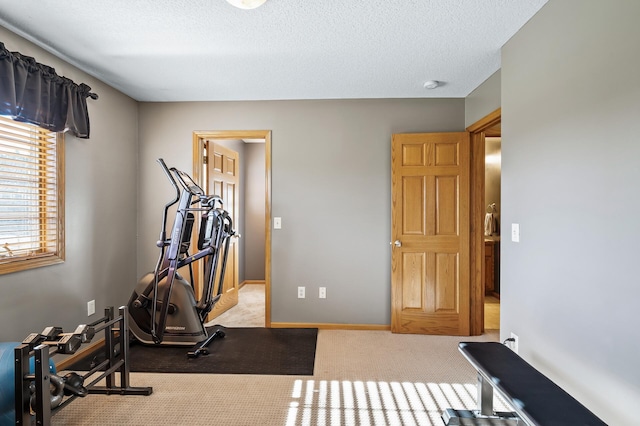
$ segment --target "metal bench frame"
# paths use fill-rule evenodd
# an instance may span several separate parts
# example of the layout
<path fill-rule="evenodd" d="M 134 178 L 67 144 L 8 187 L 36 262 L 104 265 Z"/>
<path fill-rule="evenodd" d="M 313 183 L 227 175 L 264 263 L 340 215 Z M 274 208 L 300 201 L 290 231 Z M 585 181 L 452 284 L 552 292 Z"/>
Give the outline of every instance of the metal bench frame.
<path fill-rule="evenodd" d="M 461 342 L 458 349 L 477 371 L 477 395 L 478 411 L 446 409 L 442 416 L 446 426 L 463 425 L 543 425 L 551 423 L 555 425 L 607 425 L 578 401 L 507 347 L 497 342 Z M 494 388 L 512 408 L 515 412 L 494 412 L 493 407 Z"/>

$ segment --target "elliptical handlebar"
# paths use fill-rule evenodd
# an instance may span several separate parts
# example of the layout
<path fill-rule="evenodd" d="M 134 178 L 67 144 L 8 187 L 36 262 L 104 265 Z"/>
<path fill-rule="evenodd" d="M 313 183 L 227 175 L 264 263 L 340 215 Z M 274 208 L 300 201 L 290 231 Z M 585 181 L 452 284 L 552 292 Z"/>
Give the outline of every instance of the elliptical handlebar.
<path fill-rule="evenodd" d="M 203 195 L 201 195 L 199 200 L 200 202 L 203 206 L 207 206 L 209 208 L 215 208 L 216 202 L 218 202 L 219 203 L 221 208 L 224 206 L 224 202 L 220 196 L 216 195 L 211 196 Z"/>
<path fill-rule="evenodd" d="M 180 198 L 180 190 L 175 180 L 172 175 L 170 170 L 162 158 L 159 158 L 157 161 L 161 166 L 166 176 L 169 180 L 174 188 L 176 192 L 175 198 L 167 204 L 165 205 L 163 213 L 162 224 L 162 229 L 158 245 L 162 242 L 163 246 L 166 239 L 166 223 L 168 211 L 170 207 L 178 202 Z"/>
<path fill-rule="evenodd" d="M 180 190 L 176 181 L 172 175 L 170 170 L 162 158 L 159 158 L 157 161 L 161 166 L 165 174 L 170 181 L 176 192 L 176 196 L 174 200 L 167 205 L 169 206 L 174 204 L 179 200 Z"/>
<path fill-rule="evenodd" d="M 173 167 L 169 168 L 164 161 L 163 158 L 159 158 L 157 161 L 176 192 L 175 198 L 165 205 L 163 213 L 161 234 L 156 246 L 162 247 L 167 244 L 166 232 L 168 211 L 170 207 L 179 202 L 182 190 L 186 191 L 193 195 L 198 197 L 198 201 L 204 206 L 211 208 L 215 208 L 215 201 L 219 202 L 221 207 L 223 206 L 223 200 L 218 196 L 209 196 L 205 195 L 204 191 L 188 174 Z"/>

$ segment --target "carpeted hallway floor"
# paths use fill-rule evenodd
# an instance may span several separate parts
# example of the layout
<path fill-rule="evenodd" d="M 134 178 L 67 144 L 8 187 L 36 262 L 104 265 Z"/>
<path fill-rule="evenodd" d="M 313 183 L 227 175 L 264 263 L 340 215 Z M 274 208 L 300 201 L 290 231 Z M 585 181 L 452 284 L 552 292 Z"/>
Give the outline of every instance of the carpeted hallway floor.
<path fill-rule="evenodd" d="M 238 304 L 206 324 L 208 326 L 218 324 L 228 327 L 265 327 L 265 286 L 260 284 L 245 284 L 240 288 L 238 296 L 239 302 Z"/>
<path fill-rule="evenodd" d="M 486 330 L 499 330 L 500 326 L 500 299 L 494 296 L 485 296 L 484 311 L 484 324 Z"/>

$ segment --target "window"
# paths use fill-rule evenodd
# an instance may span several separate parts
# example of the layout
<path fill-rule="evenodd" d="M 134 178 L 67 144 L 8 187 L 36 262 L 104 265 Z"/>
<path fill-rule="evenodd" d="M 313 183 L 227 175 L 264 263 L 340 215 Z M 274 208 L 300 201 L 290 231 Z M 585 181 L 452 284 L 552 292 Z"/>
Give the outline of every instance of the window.
<path fill-rule="evenodd" d="M 0 274 L 2 274 L 64 262 L 64 136 L 33 125 L 14 121 L 9 118 L 0 116 Z"/>

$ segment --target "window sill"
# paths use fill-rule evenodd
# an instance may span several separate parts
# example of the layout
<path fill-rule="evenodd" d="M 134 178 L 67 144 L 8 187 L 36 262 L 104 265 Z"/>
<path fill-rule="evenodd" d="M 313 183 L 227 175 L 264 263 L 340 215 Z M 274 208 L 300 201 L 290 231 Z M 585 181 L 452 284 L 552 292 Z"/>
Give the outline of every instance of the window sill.
<path fill-rule="evenodd" d="M 2 262 L 0 260 L 0 275 L 16 272 L 52 265 L 62 263 L 64 262 L 64 258 L 58 255 L 49 255 L 40 257 L 20 259 L 13 259 Z"/>

